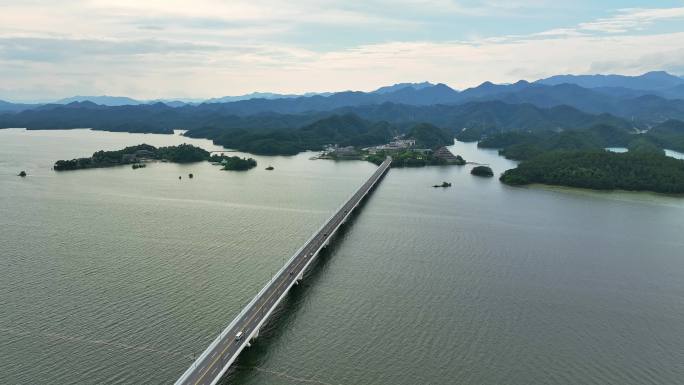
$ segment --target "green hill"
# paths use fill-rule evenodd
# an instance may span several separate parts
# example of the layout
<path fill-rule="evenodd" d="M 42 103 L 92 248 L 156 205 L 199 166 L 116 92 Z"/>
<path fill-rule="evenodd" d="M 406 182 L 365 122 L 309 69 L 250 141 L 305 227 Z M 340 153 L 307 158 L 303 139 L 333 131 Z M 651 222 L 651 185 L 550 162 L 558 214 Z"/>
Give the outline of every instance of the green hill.
<path fill-rule="evenodd" d="M 215 143 L 226 147 L 257 154 L 273 154 L 292 155 L 307 150 L 321 150 L 326 144 L 337 144 L 343 146 L 368 146 L 385 143 L 391 139 L 395 133 L 393 128 L 388 122 L 370 122 L 352 114 L 343 115 L 334 115 L 314 122 L 298 129 L 290 129 L 272 130 L 264 132 L 254 132 L 246 130 L 227 130 L 220 136 L 214 139 Z"/>
<path fill-rule="evenodd" d="M 638 191 L 650 191 L 664 193 L 684 193 L 684 161 L 671 158 L 657 152 L 645 151 L 630 151 L 626 153 L 615 153 L 603 150 L 581 150 L 577 151 L 555 151 L 547 152 L 522 163 L 516 169 L 507 170 L 499 179 L 504 183 L 512 185 L 522 185 L 534 183 L 606 190 L 618 189 Z"/>
<path fill-rule="evenodd" d="M 416 140 L 416 147 L 433 149 L 444 146 L 453 144 L 454 142 L 453 135 L 446 131 L 434 125 L 426 123 L 421 123 L 412 127 L 405 136 Z"/>
<path fill-rule="evenodd" d="M 684 152 L 684 122 L 676 120 L 669 120 L 652 128 L 646 135 L 650 139 L 661 147 L 683 152 Z"/>

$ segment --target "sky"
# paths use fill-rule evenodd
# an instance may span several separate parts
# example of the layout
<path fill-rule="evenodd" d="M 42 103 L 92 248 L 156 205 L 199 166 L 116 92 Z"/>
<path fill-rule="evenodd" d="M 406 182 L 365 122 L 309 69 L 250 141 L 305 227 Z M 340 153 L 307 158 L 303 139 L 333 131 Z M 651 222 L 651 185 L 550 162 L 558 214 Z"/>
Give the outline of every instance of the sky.
<path fill-rule="evenodd" d="M 352 90 L 366 91 L 394 83 L 428 81 L 462 89 L 488 81 L 503 83 L 542 78 L 557 74 L 615 73 L 633 75 L 661 69 L 684 76 L 684 0 L 673 1 L 557 0 L 231 0 L 0 0 L 0 99 L 15 101 L 47 101 L 75 95 L 118 95 L 144 99 L 167 98 L 205 98 L 259 92 L 295 93 Z"/>

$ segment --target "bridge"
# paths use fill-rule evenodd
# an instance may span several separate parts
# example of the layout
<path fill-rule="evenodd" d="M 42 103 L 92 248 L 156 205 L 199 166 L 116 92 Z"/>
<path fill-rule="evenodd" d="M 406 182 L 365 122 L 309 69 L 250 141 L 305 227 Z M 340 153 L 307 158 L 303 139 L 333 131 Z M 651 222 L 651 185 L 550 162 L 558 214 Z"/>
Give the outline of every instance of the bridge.
<path fill-rule="evenodd" d="M 340 227 L 378 183 L 386 173 L 390 166 L 391 158 L 387 157 L 370 177 L 312 236 L 287 262 L 216 338 L 175 383 L 175 385 L 212 385 L 216 384 L 245 347 L 250 346 L 250 342 L 259 335 L 259 330 L 287 293 L 291 287 L 302 279 L 305 271 L 323 248 L 328 245 L 331 239 Z"/>

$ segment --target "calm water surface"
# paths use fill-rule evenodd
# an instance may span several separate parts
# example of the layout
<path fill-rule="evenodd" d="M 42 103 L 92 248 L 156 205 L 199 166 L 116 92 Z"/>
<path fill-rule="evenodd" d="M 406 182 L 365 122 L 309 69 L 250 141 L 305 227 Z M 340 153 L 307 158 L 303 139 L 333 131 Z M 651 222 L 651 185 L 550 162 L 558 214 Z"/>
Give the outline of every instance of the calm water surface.
<path fill-rule="evenodd" d="M 649 194 L 611 193 L 555 188 L 510 188 L 493 179 L 471 177 L 470 166 L 392 170 L 346 230 L 287 299 L 255 344 L 243 354 L 223 383 L 238 384 L 410 385 L 419 384 L 680 384 L 684 376 L 684 199 Z M 54 161 L 144 142 L 159 146 L 186 142 L 217 150 L 210 142 L 172 136 L 75 131 L 0 130 L 0 384 L 171 384 L 281 265 L 375 168 L 366 162 L 310 161 L 311 153 L 290 157 L 255 157 L 260 166 L 247 172 L 227 172 L 207 163 L 187 165 L 156 163 L 135 171 L 127 167 L 56 173 L 49 169 Z M 452 149 L 470 161 L 490 164 L 497 175 L 515 164 L 471 144 L 457 143 Z M 454 183 L 451 189 L 434 189 L 429 186 L 444 180 Z M 25 180 L 15 176 L 23 169 L 30 174 Z"/>

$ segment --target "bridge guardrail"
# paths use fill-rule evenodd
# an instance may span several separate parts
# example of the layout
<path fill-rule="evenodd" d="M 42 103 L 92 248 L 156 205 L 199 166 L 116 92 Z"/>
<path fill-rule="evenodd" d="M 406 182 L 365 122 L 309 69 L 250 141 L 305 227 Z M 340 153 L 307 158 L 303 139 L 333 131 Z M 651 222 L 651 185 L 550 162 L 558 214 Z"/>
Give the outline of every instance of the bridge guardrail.
<path fill-rule="evenodd" d="M 369 180 L 367 180 L 348 197 L 333 213 L 294 253 L 282 267 L 272 277 L 242 310 L 238 314 L 194 361 L 190 366 L 173 385 L 182 385 L 185 380 L 192 374 L 197 365 L 204 360 L 234 327 L 245 314 L 251 310 L 261 297 L 269 288 L 275 279 L 285 272 L 292 262 L 300 253 L 322 230 L 337 214 L 359 191 L 370 179 L 375 179 L 373 185 L 377 184 L 378 173 L 382 171 L 383 174 L 390 165 L 385 163 L 392 161 L 389 157 L 380 165 L 379 169 L 374 172 Z"/>

